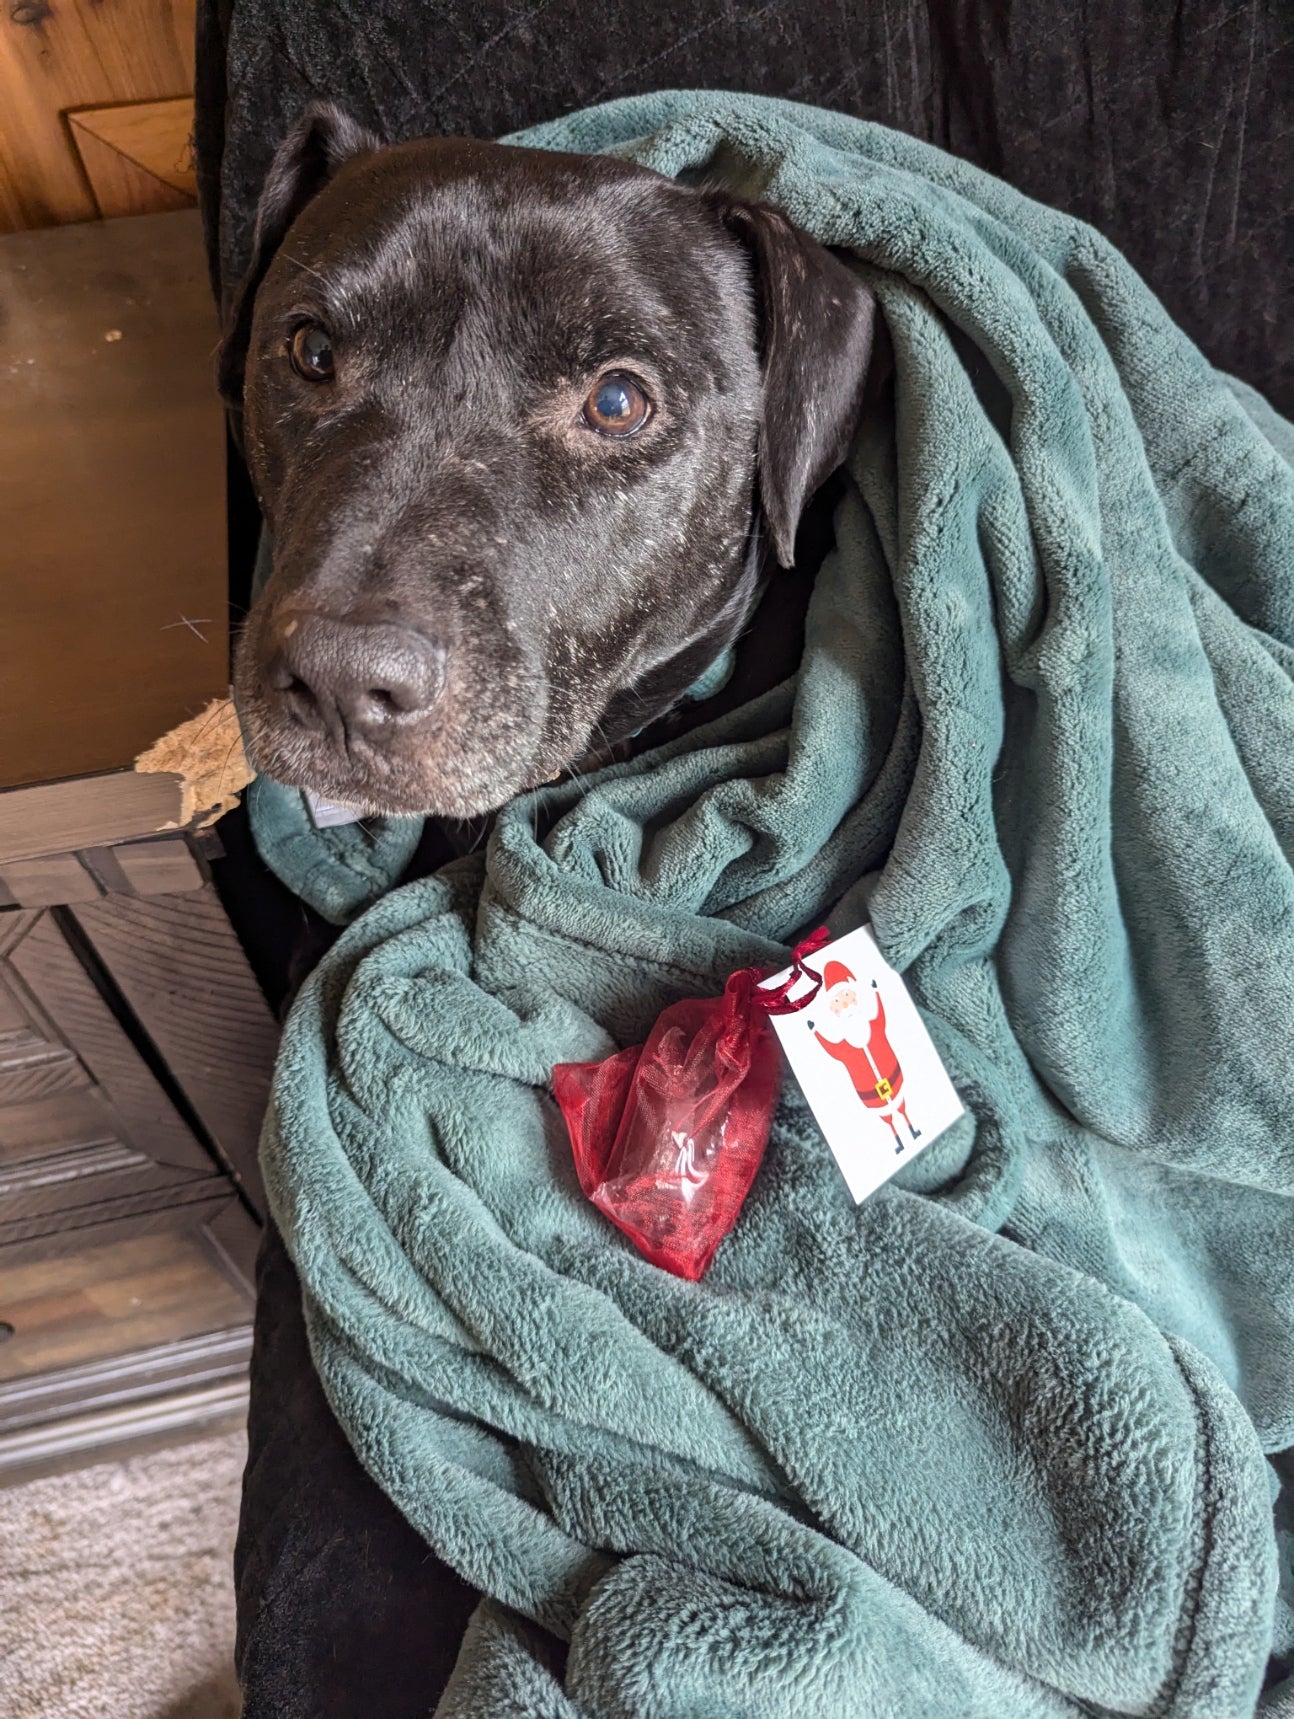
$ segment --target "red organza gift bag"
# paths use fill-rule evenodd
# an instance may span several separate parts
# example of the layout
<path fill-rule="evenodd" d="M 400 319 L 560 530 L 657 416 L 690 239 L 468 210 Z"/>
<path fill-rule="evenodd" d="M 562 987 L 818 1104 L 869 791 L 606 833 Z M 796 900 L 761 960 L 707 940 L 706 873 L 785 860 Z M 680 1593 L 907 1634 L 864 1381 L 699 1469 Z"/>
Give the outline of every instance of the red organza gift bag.
<path fill-rule="evenodd" d="M 781 1081 L 781 1053 L 767 1016 L 804 1007 L 821 986 L 820 976 L 800 966 L 802 959 L 822 946 L 828 935 L 824 927 L 795 948 L 791 976 L 774 990 L 760 991 L 761 971 L 746 968 L 731 975 L 720 998 L 684 1000 L 663 1010 L 644 1045 L 631 1047 L 598 1063 L 560 1064 L 553 1069 L 553 1091 L 567 1123 L 580 1184 L 587 1197 L 626 1234 L 652 1263 L 693 1281 L 700 1278 L 735 1221 L 763 1157 Z M 788 993 L 801 978 L 812 980 L 812 990 L 792 1003 Z"/>

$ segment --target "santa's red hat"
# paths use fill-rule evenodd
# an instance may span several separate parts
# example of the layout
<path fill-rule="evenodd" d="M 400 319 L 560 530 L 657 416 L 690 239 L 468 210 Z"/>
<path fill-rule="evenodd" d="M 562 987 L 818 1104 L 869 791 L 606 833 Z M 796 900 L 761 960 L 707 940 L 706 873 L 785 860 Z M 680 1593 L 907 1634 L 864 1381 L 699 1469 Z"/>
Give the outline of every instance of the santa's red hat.
<path fill-rule="evenodd" d="M 839 984 L 843 983 L 856 984 L 855 975 L 842 963 L 838 961 L 831 961 L 826 964 L 822 974 L 824 990 L 829 991 Z"/>

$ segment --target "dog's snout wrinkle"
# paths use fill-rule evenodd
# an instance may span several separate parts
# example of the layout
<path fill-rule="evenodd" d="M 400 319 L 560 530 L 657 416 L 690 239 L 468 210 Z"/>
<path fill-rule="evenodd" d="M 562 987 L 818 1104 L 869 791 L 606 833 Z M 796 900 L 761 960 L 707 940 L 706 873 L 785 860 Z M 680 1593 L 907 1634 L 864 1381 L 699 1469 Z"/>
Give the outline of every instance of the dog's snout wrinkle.
<path fill-rule="evenodd" d="M 279 627 L 266 681 L 297 725 L 325 736 L 346 754 L 357 740 L 378 744 L 394 729 L 418 724 L 430 715 L 444 687 L 446 650 L 441 642 L 418 629 L 396 622 L 369 623 L 314 614 L 294 617 Z"/>

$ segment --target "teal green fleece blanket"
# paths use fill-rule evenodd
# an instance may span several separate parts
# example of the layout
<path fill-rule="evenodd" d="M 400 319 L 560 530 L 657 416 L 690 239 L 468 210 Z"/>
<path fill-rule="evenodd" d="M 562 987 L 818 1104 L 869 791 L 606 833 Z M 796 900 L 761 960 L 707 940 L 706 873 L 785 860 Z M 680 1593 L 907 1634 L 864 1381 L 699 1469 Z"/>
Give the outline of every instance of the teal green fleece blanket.
<path fill-rule="evenodd" d="M 894 401 L 859 433 L 795 679 L 673 746 L 505 807 L 486 851 L 381 899 L 349 929 L 302 991 L 287 1027 L 263 1149 L 273 1208 L 299 1272 L 318 1372 L 360 1459 L 437 1552 L 486 1593 L 440 1713 L 622 1719 L 891 1715 L 1239 1715 L 1279 1709 L 1290 1616 L 1280 1600 L 1271 1455 L 1294 1443 L 1294 493 L 1289 427 L 1211 367 L 1099 235 L 931 148 L 877 126 L 759 98 L 672 92 L 583 112 L 514 141 L 631 156 L 672 175 L 716 176 L 852 254 L 877 294 L 895 349 Z M 794 935 L 824 920 L 839 934 L 866 921 L 911 988 L 969 1113 L 873 1198 L 855 1208 L 797 1089 L 788 1082 L 766 1159 L 734 1231 L 696 1286 L 653 1268 L 579 1193 L 549 1071 L 639 1039 L 669 1001 L 717 992 L 734 967 L 781 962 Z"/>

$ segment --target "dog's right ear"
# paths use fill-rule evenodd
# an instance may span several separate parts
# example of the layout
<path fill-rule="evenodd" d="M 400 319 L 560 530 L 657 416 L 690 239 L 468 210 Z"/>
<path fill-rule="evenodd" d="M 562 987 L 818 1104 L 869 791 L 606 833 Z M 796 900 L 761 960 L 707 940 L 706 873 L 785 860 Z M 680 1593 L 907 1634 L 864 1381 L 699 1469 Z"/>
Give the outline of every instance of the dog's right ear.
<path fill-rule="evenodd" d="M 349 158 L 381 148 L 381 140 L 329 102 L 314 102 L 304 110 L 278 146 L 265 179 L 258 204 L 249 267 L 227 298 L 217 365 L 218 386 L 223 399 L 236 415 L 241 412 L 245 363 L 249 346 L 255 296 L 277 249 L 300 212 Z"/>
<path fill-rule="evenodd" d="M 721 197 L 717 203 L 725 226 L 744 244 L 753 265 L 760 309 L 763 400 L 759 458 L 761 508 L 778 562 L 785 568 L 793 566 L 796 529 L 807 501 L 844 459 L 861 420 L 865 392 L 872 375 L 878 312 L 872 292 L 843 262 L 774 208 Z"/>

